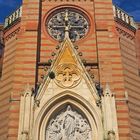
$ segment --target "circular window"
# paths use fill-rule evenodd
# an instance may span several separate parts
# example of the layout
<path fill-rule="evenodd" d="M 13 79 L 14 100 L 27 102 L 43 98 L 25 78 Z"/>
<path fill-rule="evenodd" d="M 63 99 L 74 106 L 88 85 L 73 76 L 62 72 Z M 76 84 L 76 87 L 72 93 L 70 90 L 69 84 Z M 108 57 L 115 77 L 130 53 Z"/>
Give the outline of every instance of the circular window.
<path fill-rule="evenodd" d="M 46 21 L 46 28 L 50 36 L 56 40 L 61 41 L 63 40 L 65 35 L 65 30 L 67 26 L 67 28 L 69 33 L 69 37 L 72 41 L 76 41 L 83 38 L 88 32 L 89 30 L 89 22 L 88 18 L 83 12 L 76 9 L 73 9 L 69 7 L 65 7 L 67 8 L 62 8 L 57 10 L 51 14 L 50 15 Z"/>

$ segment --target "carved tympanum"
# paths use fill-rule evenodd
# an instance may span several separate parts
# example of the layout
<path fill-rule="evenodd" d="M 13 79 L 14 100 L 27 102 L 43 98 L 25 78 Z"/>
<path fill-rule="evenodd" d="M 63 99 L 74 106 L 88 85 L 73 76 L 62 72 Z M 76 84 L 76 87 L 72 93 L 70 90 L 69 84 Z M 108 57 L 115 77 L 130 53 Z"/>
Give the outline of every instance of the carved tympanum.
<path fill-rule="evenodd" d="M 67 106 L 67 109 L 64 111 L 59 113 L 55 118 L 51 119 L 47 127 L 46 134 L 46 140 L 91 140 L 91 129 L 89 124 L 86 118 L 85 118 L 75 110 L 72 109 L 71 106 Z"/>
<path fill-rule="evenodd" d="M 59 65 L 56 69 L 56 76 L 55 81 L 58 86 L 65 88 L 69 87 L 70 88 L 74 87 L 80 82 L 81 78 L 79 69 L 77 68 L 78 67 L 72 64 L 62 64 L 64 65 Z"/>

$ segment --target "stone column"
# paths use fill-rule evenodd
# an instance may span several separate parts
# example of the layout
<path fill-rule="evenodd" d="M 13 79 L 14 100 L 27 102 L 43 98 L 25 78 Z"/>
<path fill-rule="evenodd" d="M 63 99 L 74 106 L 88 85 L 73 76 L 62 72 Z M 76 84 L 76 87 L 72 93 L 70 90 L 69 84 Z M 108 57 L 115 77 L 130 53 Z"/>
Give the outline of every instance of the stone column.
<path fill-rule="evenodd" d="M 118 133 L 118 129 L 117 118 L 116 111 L 115 98 L 113 94 L 112 94 L 108 84 L 107 84 L 105 89 L 104 92 L 103 96 L 101 97 L 102 101 L 102 106 L 103 118 L 104 130 L 105 140 L 119 140 Z"/>
<path fill-rule="evenodd" d="M 20 104 L 20 116 L 19 125 L 18 140 L 32 140 L 30 139 L 31 135 L 32 125 L 33 117 L 33 113 L 34 97 L 32 96 L 32 92 L 29 85 L 27 85 L 27 86 L 24 93 L 22 94 Z"/>

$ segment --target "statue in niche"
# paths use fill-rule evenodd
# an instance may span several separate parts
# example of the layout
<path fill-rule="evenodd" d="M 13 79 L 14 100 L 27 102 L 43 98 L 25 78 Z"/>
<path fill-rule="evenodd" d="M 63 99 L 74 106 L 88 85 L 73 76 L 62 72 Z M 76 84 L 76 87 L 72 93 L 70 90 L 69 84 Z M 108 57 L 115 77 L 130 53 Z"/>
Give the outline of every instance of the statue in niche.
<path fill-rule="evenodd" d="M 91 140 L 91 129 L 89 124 L 86 118 L 85 118 L 80 114 L 76 111 L 73 111 L 71 108 L 71 106 L 68 106 L 66 110 L 58 115 L 57 115 L 55 119 L 51 119 L 47 127 L 46 134 L 46 140 Z"/>

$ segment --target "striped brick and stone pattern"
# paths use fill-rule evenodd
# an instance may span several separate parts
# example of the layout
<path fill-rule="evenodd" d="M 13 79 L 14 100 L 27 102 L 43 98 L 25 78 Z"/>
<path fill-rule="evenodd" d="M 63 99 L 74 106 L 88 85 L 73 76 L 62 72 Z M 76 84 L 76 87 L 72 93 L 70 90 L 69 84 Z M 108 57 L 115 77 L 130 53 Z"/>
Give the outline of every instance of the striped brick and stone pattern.
<path fill-rule="evenodd" d="M 116 98 L 117 112 L 119 135 L 120 140 L 128 140 L 130 137 L 130 127 L 129 122 L 130 124 L 128 110 L 128 106 L 125 99 L 125 90 L 124 77 L 122 60 L 121 55 L 121 51 L 119 41 L 119 36 L 116 31 L 116 27 L 112 10 L 112 2 L 108 0 L 108 1 L 95 0 L 95 6 L 96 28 L 97 42 L 99 62 L 100 78 L 100 79 L 103 86 L 106 82 L 110 84 L 111 89 L 115 94 Z M 124 122 L 125 119 L 125 124 Z"/>
<path fill-rule="evenodd" d="M 129 135 L 127 135 L 133 139 L 138 140 L 140 136 L 140 119 L 139 115 L 140 111 L 139 106 L 140 108 L 140 101 L 139 103 L 140 97 L 140 90 L 139 92 L 140 84 L 140 77 L 139 72 L 140 64 L 139 66 L 140 58 L 140 50 L 139 41 L 140 43 L 139 36 L 139 29 L 136 28 L 139 27 L 135 24 L 131 17 L 128 17 L 128 14 L 123 11 L 120 12 L 117 12 L 120 14 L 124 16 L 124 17 L 118 15 L 118 16 L 115 17 L 120 19 L 118 20 L 116 20 L 116 28 L 118 33 L 119 39 L 120 48 L 121 52 L 121 56 L 123 67 L 123 71 L 126 97 L 128 108 L 127 112 L 126 112 L 123 107 L 122 110 L 124 117 L 122 120 L 120 119 L 123 123 L 123 127 L 125 128 L 130 127 Z M 123 22 L 128 18 L 131 21 L 125 22 Z M 129 114 L 129 118 L 124 115 L 128 114 Z M 129 125 L 128 123 L 128 119 L 130 120 Z"/>
<path fill-rule="evenodd" d="M 138 116 L 139 100 L 140 95 L 138 90 L 139 86 L 139 80 L 137 68 L 137 63 L 135 45 L 134 39 L 135 33 L 122 25 L 121 25 L 114 20 L 114 17 L 112 5 L 112 0 L 85 0 L 87 1 L 82 0 L 76 1 L 78 0 L 46 0 L 42 2 L 42 10 L 41 43 L 41 57 L 40 62 L 48 62 L 48 60 L 53 59 L 52 52 L 56 52 L 56 47 L 59 43 L 51 38 L 47 32 L 46 27 L 46 20 L 50 13 L 52 11 L 58 8 L 58 6 L 68 6 L 72 8 L 76 8 L 83 11 L 88 15 L 90 22 L 90 30 L 87 36 L 74 44 L 79 47 L 78 51 L 82 53 L 81 59 L 85 59 L 88 63 L 98 63 L 99 69 L 99 73 L 97 69 L 93 70 L 95 73 L 95 77 L 100 80 L 103 87 L 108 83 L 115 94 L 116 98 L 117 112 L 118 121 L 119 133 L 120 140 L 128 140 L 130 137 L 134 139 L 138 139 L 139 133 L 139 120 Z M 28 83 L 34 88 L 35 80 L 36 54 L 38 35 L 38 29 L 39 7 L 39 0 L 23 0 L 22 11 L 22 16 L 19 18 L 17 18 L 15 24 L 12 25 L 5 29 L 4 33 L 5 47 L 2 75 L 0 82 L 0 140 L 17 140 L 18 130 L 19 111 L 20 95 Z M 125 30 L 125 32 L 130 34 L 132 38 L 131 39 L 125 36 L 121 33 L 116 30 L 116 26 L 117 28 Z M 128 102 L 127 104 L 125 94 L 126 90 L 129 93 Z M 42 69 L 40 66 L 40 72 L 42 75 Z"/>
<path fill-rule="evenodd" d="M 33 25 L 37 25 L 38 21 L 38 0 L 31 1 L 25 0 L 23 1 L 22 10 L 22 16 L 16 17 L 14 23 L 15 24 L 10 24 L 6 25 L 4 32 L 4 40 L 5 44 L 2 74 L 2 76 L 0 80 L 0 130 L 0 140 L 17 140 L 18 133 L 19 117 L 19 113 L 20 97 L 22 92 L 27 84 L 28 83 L 32 86 L 34 86 L 35 76 L 35 69 L 37 38 L 37 27 L 33 29 L 30 30 L 30 26 L 29 28 L 30 23 L 33 23 Z M 14 20 L 14 19 L 8 19 L 10 20 Z"/>
<path fill-rule="evenodd" d="M 3 26 L 4 25 L 0 24 L 0 78 L 2 75 L 2 70 L 3 56 L 4 47 L 3 36 Z"/>
<path fill-rule="evenodd" d="M 130 122 L 131 129 L 130 133 L 134 140 L 139 140 L 140 136 L 140 115 L 139 117 L 140 111 L 140 89 L 140 77 L 139 68 L 140 56 L 139 58 L 140 47 L 136 45 L 136 37 L 138 37 L 134 35 L 137 33 L 131 31 L 130 29 L 127 29 L 123 27 L 120 27 L 118 28 L 122 30 L 120 32 L 119 30 L 120 38 L 120 43 L 122 62 L 123 64 L 124 80 L 126 90 L 128 93 L 128 103 L 129 111 L 128 109 Z"/>

